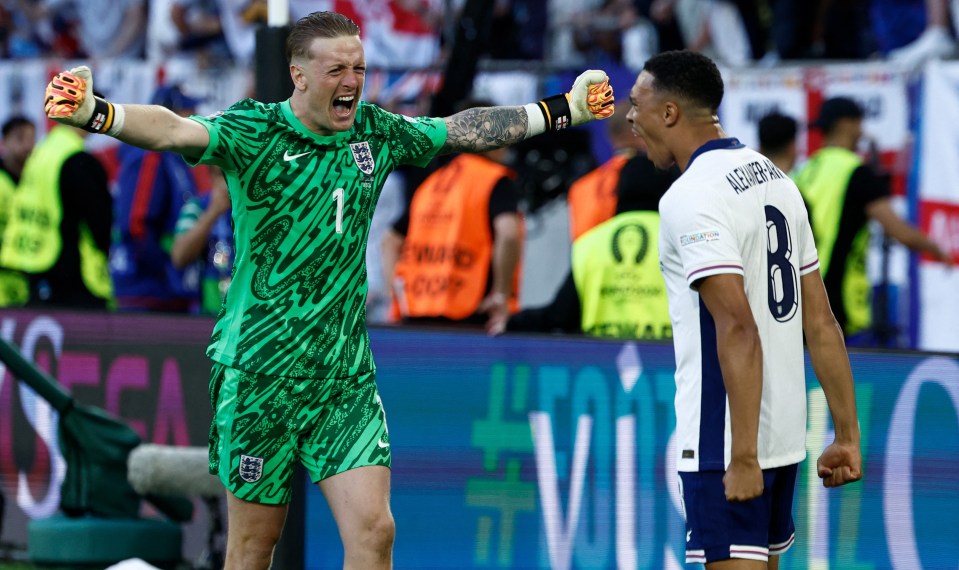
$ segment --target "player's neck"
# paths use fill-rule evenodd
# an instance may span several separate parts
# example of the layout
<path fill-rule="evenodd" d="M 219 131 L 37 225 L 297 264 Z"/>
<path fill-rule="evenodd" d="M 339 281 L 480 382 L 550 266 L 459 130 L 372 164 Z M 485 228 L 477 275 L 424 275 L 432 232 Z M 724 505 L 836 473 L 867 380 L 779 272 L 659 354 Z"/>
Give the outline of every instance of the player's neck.
<path fill-rule="evenodd" d="M 18 178 L 21 175 L 24 163 L 20 161 L 15 160 L 10 156 L 3 156 L 2 160 L 3 166 L 6 170 Z"/>
<path fill-rule="evenodd" d="M 764 154 L 773 164 L 783 172 L 788 174 L 790 172 L 795 161 L 794 157 L 788 155 L 784 153 L 773 153 L 769 154 Z"/>
<path fill-rule="evenodd" d="M 680 141 L 679 150 L 673 154 L 682 172 L 684 172 L 689 165 L 690 158 L 702 146 L 711 141 L 719 139 L 728 138 L 728 136 L 718 122 L 700 125 L 690 128 L 686 136 Z"/>
<path fill-rule="evenodd" d="M 841 148 L 852 151 L 855 151 L 857 141 L 850 138 L 852 137 L 846 137 L 838 135 L 825 137 L 824 146 Z"/>
<path fill-rule="evenodd" d="M 304 127 L 310 131 L 320 135 L 328 135 L 332 134 L 330 131 L 320 128 L 318 124 L 313 118 L 310 113 L 310 106 L 308 100 L 299 91 L 295 90 L 289 99 L 291 111 Z"/>

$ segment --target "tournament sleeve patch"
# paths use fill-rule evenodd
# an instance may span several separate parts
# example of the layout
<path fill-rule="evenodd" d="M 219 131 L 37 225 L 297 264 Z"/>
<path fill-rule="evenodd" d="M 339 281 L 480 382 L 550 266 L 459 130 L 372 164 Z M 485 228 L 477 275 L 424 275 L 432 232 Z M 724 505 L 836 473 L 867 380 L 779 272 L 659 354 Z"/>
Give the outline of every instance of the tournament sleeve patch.
<path fill-rule="evenodd" d="M 719 230 L 707 230 L 691 233 L 680 235 L 680 245 L 684 247 L 712 241 L 720 240 L 720 234 Z"/>

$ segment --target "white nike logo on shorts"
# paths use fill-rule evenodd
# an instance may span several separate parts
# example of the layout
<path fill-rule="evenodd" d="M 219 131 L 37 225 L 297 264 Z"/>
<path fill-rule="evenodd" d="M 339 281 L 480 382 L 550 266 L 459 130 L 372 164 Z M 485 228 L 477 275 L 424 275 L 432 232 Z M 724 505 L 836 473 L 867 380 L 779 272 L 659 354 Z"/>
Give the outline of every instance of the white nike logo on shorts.
<path fill-rule="evenodd" d="M 390 444 L 386 442 L 385 442 L 381 439 L 380 439 L 377 444 L 379 448 L 386 448 L 390 447 Z"/>
<path fill-rule="evenodd" d="M 286 161 L 291 161 L 297 158 L 310 154 L 309 151 L 301 153 L 294 155 L 290 155 L 288 149 L 284 154 L 283 159 Z"/>

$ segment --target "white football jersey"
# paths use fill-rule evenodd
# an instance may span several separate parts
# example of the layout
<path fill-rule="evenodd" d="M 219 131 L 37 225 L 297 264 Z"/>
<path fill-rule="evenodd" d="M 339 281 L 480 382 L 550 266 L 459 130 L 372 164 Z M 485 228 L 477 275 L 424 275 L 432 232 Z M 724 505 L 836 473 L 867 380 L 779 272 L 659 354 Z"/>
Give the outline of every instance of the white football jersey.
<path fill-rule="evenodd" d="M 731 138 L 708 142 L 693 155 L 690 164 L 661 200 L 660 262 L 667 288 L 677 364 L 676 379 L 676 444 L 679 471 L 724 470 L 730 461 L 731 438 L 728 402 L 719 362 L 715 324 L 694 286 L 698 280 L 717 274 L 735 273 L 744 276 L 745 292 L 761 338 L 764 376 L 758 442 L 758 460 L 763 469 L 798 463 L 805 458 L 806 406 L 800 276 L 820 268 L 805 205 L 795 184 L 768 159 Z"/>

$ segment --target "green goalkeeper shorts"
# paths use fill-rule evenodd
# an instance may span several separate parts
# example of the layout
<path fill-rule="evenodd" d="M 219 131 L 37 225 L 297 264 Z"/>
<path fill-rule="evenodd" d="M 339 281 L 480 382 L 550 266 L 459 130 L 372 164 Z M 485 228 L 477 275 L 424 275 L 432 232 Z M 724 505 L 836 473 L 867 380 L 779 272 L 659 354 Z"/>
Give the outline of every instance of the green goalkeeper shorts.
<path fill-rule="evenodd" d="M 391 454 L 385 415 L 376 386 L 374 372 L 338 379 L 305 379 L 272 376 L 242 371 L 216 363 L 211 372 L 210 395 L 214 413 L 209 442 L 209 468 L 238 499 L 265 504 L 285 504 L 290 502 L 294 467 L 297 462 L 303 464 L 314 483 L 353 468 L 372 465 L 391 466 Z"/>

